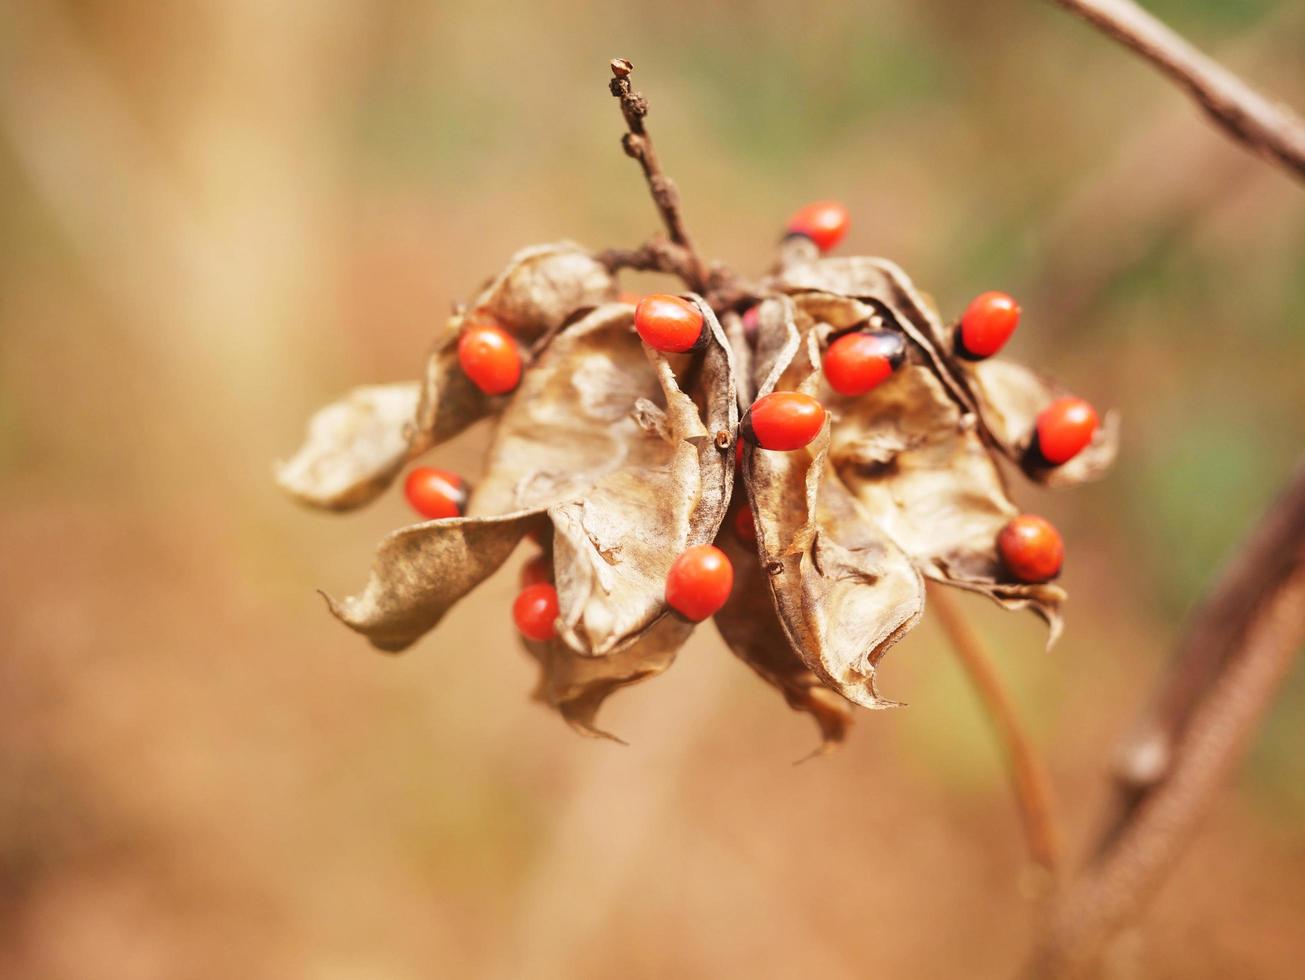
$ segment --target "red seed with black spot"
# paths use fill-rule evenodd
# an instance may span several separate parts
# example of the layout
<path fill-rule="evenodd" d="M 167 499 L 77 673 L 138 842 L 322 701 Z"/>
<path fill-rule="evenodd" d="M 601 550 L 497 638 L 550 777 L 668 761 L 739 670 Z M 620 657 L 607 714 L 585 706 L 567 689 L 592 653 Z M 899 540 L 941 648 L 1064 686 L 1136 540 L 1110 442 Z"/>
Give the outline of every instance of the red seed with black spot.
<path fill-rule="evenodd" d="M 957 331 L 955 347 L 957 355 L 972 360 L 980 360 L 996 354 L 1007 342 L 1019 323 L 1021 309 L 1014 299 L 1006 293 L 991 291 L 979 295 L 970 302 L 962 316 Z"/>
<path fill-rule="evenodd" d="M 465 515 L 468 493 L 468 484 L 456 474 L 431 467 L 416 467 L 408 474 L 404 486 L 405 497 L 416 512 L 427 519 L 446 519 Z"/>

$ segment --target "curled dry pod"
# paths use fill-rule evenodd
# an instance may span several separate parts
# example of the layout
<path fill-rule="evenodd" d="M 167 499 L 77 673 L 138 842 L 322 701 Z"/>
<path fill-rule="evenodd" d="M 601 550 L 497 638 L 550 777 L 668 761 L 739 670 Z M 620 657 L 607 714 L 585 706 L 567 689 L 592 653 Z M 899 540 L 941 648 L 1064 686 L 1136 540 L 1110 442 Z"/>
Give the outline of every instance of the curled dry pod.
<path fill-rule="evenodd" d="M 995 359 L 976 363 L 968 367 L 970 383 L 978 402 L 980 418 L 992 439 L 1010 459 L 1017 463 L 1030 479 L 1053 488 L 1069 487 L 1100 479 L 1113 463 L 1118 451 L 1120 419 L 1117 411 L 1107 411 L 1090 443 L 1065 463 L 1055 467 L 1029 450 L 1035 434 L 1037 417 L 1049 404 L 1069 393 L 1054 381 L 1018 364 Z"/>
<path fill-rule="evenodd" d="M 522 645 L 540 666 L 540 676 L 533 695 L 535 699 L 557 710 L 573 729 L 585 735 L 623 741 L 616 736 L 596 725 L 596 715 L 607 698 L 619 689 L 659 675 L 671 665 L 679 648 L 692 631 L 693 626 L 668 615 L 659 620 L 639 637 L 616 652 L 598 657 L 580 655 L 558 638 L 544 643 L 522 639 Z"/>
<path fill-rule="evenodd" d="M 714 541 L 728 505 L 734 463 L 727 438 L 738 420 L 729 354 L 718 323 L 703 303 L 713 337 L 695 373 L 703 412 L 680 387 L 665 357 L 645 349 L 632 329 L 628 305 L 602 306 L 554 335 L 526 374 L 499 422 L 485 475 L 470 500 L 467 518 L 405 529 L 401 547 L 383 545 L 364 593 L 332 606 L 343 621 L 387 649 L 401 649 L 434 625 L 456 596 L 458 579 L 467 590 L 489 573 L 464 577 L 438 544 L 442 536 L 510 525 L 514 542 L 534 526 L 551 523 L 563 643 L 579 656 L 610 656 L 633 644 L 667 614 L 663 594 L 666 573 L 674 556 L 690 545 Z M 480 565 L 501 563 L 511 549 L 496 548 Z"/>
<path fill-rule="evenodd" d="M 730 650 L 766 682 L 779 691 L 792 709 L 808 713 L 818 725 L 822 739 L 821 751 L 843 741 L 852 722 L 852 705 L 823 682 L 794 651 L 778 618 L 766 579 L 754 547 L 748 546 L 731 533 L 720 535 L 717 544 L 731 558 L 736 574 L 735 587 L 728 602 L 713 618 L 717 628 Z"/>
<path fill-rule="evenodd" d="M 466 316 L 453 316 L 428 359 L 421 383 L 362 387 L 320 410 L 310 421 L 307 441 L 292 458 L 276 467 L 276 481 L 287 492 L 307 505 L 343 511 L 365 505 L 386 489 L 406 462 L 452 437 L 503 403 L 482 393 L 460 369 L 457 350 L 460 330 Z M 527 248 L 514 255 L 505 270 L 487 285 L 468 308 L 475 315 L 489 317 L 527 342 L 557 328 L 578 309 L 597 305 L 614 295 L 614 280 L 599 263 L 575 244 L 560 243 Z"/>
<path fill-rule="evenodd" d="M 869 521 L 826 464 L 829 427 L 807 448 L 789 453 L 744 452 L 744 475 L 759 532 L 758 545 L 765 578 L 790 647 L 814 673 L 849 700 L 874 709 L 893 705 L 876 692 L 875 668 L 886 651 L 920 619 L 924 600 L 923 580 L 901 549 Z M 758 394 L 791 389 L 811 391 L 820 383 L 818 350 L 814 335 L 802 336 L 796 324 L 794 302 L 786 297 L 763 302 L 759 315 L 757 358 Z"/>
<path fill-rule="evenodd" d="M 870 396 L 848 402 L 833 435 L 829 457 L 841 480 L 877 523 L 909 556 L 919 571 L 934 580 L 986 594 L 1008 608 L 1032 608 L 1049 623 L 1052 641 L 1059 632 L 1063 591 L 1054 585 L 1026 585 L 1008 581 L 994 547 L 1001 529 L 1018 512 L 1007 496 L 999 470 L 978 431 L 974 416 L 963 412 L 930 369 L 918 364 L 908 365 Z"/>

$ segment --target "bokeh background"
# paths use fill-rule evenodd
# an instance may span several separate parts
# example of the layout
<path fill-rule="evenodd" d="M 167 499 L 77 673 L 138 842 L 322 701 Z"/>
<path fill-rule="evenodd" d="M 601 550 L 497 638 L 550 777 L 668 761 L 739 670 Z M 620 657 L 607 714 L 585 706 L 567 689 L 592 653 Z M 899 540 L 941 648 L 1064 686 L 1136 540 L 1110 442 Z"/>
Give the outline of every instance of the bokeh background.
<path fill-rule="evenodd" d="M 521 245 L 567 237 L 595 246 L 637 244 L 657 225 L 635 165 L 621 154 L 606 61 L 625 55 L 653 106 L 649 122 L 703 250 L 752 272 L 764 268 L 787 212 L 814 197 L 842 198 L 856 221 L 843 251 L 894 257 L 952 314 L 982 288 L 1016 293 L 1027 315 L 1010 352 L 1126 414 L 1125 450 L 1107 482 L 1061 497 L 1018 488 L 1020 502 L 1057 520 L 1070 543 L 1068 635 L 1048 656 L 1038 624 L 967 599 L 1047 757 L 1074 844 L 1088 839 L 1113 743 L 1142 704 L 1187 608 L 1290 467 L 1305 434 L 1305 193 L 1213 131 L 1173 87 L 1052 5 L 1033 2 L 661 3 L 368 0 L 20 0 L 0 8 L 0 976 L 20 978 L 273 978 L 998 977 L 1010 974 L 1031 929 L 1021 843 L 996 746 L 935 624 L 927 620 L 886 661 L 882 686 L 909 708 L 862 716 L 841 752 L 797 766 L 816 734 L 702 628 L 666 676 L 613 698 L 604 719 L 630 746 L 582 740 L 529 698 L 534 668 L 513 644 L 514 561 L 404 658 L 384 659 L 328 617 L 314 588 L 346 593 L 362 584 L 375 541 L 410 518 L 398 493 L 344 519 L 301 511 L 273 490 L 269 464 L 296 448 L 309 412 L 353 384 L 416 377 L 435 328 Z M 1141 976 L 1297 976 L 1305 949 L 1305 674 L 1296 674 L 1230 792 L 1128 946 Z M 1150 7 L 1265 88 L 1305 107 L 1305 9 L 1290 0 L 1163 0 Z M 483 428 L 437 452 L 442 465 L 476 474 Z"/>

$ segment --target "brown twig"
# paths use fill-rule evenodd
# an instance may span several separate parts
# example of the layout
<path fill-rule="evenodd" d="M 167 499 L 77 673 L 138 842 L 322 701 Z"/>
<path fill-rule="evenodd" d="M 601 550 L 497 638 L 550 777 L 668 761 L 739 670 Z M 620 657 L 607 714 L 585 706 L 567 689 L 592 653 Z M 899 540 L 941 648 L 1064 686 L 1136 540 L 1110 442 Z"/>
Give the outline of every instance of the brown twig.
<path fill-rule="evenodd" d="M 1032 741 L 1020 721 L 1016 710 L 980 637 L 944 588 L 930 585 L 929 605 L 938 616 L 960 661 L 978 692 L 1003 747 L 1031 858 L 1054 879 L 1057 873 L 1061 848 L 1060 835 L 1054 813 L 1049 777 Z"/>
<path fill-rule="evenodd" d="M 674 182 L 662 171 L 652 140 L 645 127 L 644 119 L 648 112 L 648 102 L 641 93 L 632 91 L 630 76 L 634 66 L 627 59 L 616 58 L 610 64 L 613 77 L 609 85 L 612 95 L 618 99 L 629 131 L 623 135 L 622 144 L 625 153 L 640 163 L 652 197 L 672 242 L 685 252 L 683 273 L 690 288 L 700 292 L 706 290 L 708 279 L 707 270 L 695 249 L 682 217 L 679 192 Z"/>
<path fill-rule="evenodd" d="M 1153 64 L 1189 92 L 1206 114 L 1233 138 L 1284 167 L 1298 179 L 1305 179 L 1305 122 L 1288 107 L 1268 99 L 1217 62 L 1208 57 L 1160 21 L 1129 0 L 1054 0 Z"/>
<path fill-rule="evenodd" d="M 1145 903 L 1179 855 L 1214 796 L 1236 766 L 1305 638 L 1305 464 L 1302 460 L 1288 486 L 1191 619 L 1187 636 L 1179 648 L 1141 738 L 1125 753 L 1127 777 L 1118 806 L 1094 859 L 1056 903 L 1031 961 L 1029 977 L 1072 977 L 1089 973 L 1112 937 Z"/>

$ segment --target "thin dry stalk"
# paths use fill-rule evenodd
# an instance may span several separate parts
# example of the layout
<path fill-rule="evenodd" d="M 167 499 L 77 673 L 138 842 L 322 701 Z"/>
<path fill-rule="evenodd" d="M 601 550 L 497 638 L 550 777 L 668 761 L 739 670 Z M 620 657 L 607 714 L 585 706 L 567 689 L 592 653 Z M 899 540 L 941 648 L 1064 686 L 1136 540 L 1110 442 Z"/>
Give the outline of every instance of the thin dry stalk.
<path fill-rule="evenodd" d="M 1151 63 L 1185 89 L 1218 127 L 1247 147 L 1281 166 L 1298 179 L 1305 179 L 1305 122 L 1286 105 L 1270 100 L 1130 0 L 1054 0 Z"/>
<path fill-rule="evenodd" d="M 1050 781 L 1045 767 L 980 637 L 949 594 L 942 587 L 930 586 L 929 606 L 938 616 L 957 656 L 973 684 L 1001 743 L 1005 755 L 1030 857 L 1054 879 L 1057 874 L 1061 850 L 1061 837 L 1055 815 Z"/>

